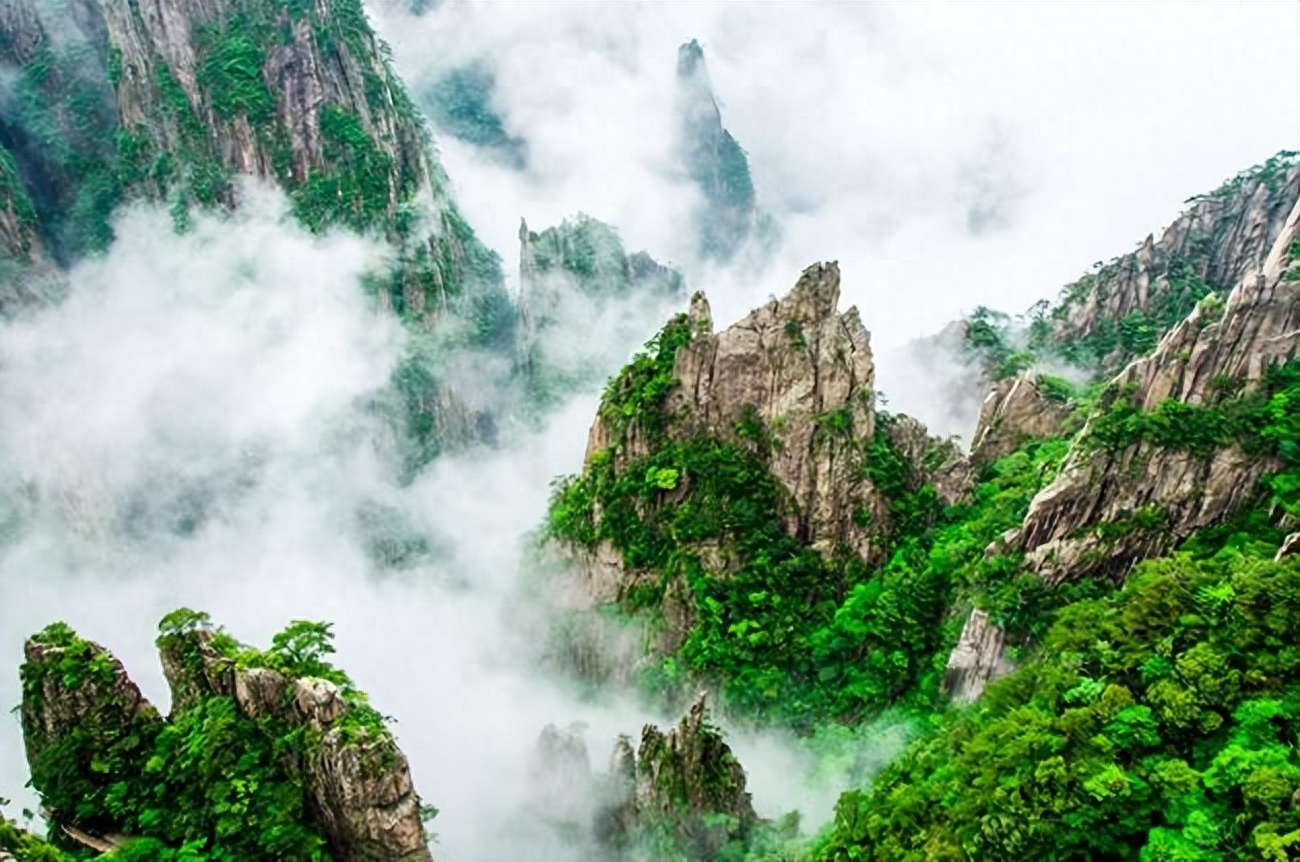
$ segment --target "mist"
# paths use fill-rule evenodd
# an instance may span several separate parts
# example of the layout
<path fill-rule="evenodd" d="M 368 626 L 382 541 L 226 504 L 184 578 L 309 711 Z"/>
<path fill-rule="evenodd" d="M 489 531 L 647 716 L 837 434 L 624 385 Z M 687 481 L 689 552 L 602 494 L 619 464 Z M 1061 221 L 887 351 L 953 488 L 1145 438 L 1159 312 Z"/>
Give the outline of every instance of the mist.
<path fill-rule="evenodd" d="M 904 345 L 983 305 L 1017 314 L 1087 272 L 1093 263 L 1127 252 L 1175 218 L 1188 196 L 1212 190 L 1235 173 L 1300 142 L 1298 8 L 1290 3 L 980 5 L 976 4 L 434 4 L 417 16 L 403 3 L 371 2 L 371 14 L 418 102 L 447 70 L 473 61 L 493 73 L 492 103 L 508 133 L 527 143 L 527 167 L 517 171 L 488 151 L 439 135 L 441 155 L 467 217 L 508 263 L 516 260 L 513 219 L 523 215 L 536 230 L 581 210 L 619 227 L 629 244 L 683 269 L 691 289 L 705 289 L 720 328 L 790 288 L 805 265 L 838 259 L 844 276 L 842 306 L 858 305 L 877 355 L 877 379 L 891 410 L 912 413 L 945 433 L 972 434 L 974 414 L 953 418 L 943 386 L 916 385 L 928 370 L 912 368 Z M 782 239 L 760 271 L 720 268 L 695 259 L 689 217 L 699 195 L 681 171 L 672 101 L 677 47 L 693 37 L 701 42 L 724 124 L 748 152 L 759 205 L 779 223 Z"/>
<path fill-rule="evenodd" d="M 115 652 L 153 703 L 165 712 L 169 697 L 153 643 L 157 620 L 177 606 L 201 609 L 247 644 L 262 645 L 293 618 L 333 621 L 339 661 L 393 724 L 423 798 L 442 810 L 433 827 L 438 857 L 460 860 L 571 859 L 575 850 L 530 815 L 526 765 L 543 726 L 581 724 L 593 765 L 601 770 L 618 733 L 638 734 L 643 722 L 668 720 L 614 694 L 596 698 L 567 681 L 538 673 L 539 643 L 521 636 L 513 614 L 528 536 L 543 520 L 552 478 L 579 469 L 596 396 L 575 395 L 538 428 L 497 449 L 476 449 L 441 458 L 410 484 L 399 483 L 391 428 L 372 406 L 402 353 L 402 331 L 364 292 L 359 278 L 382 261 L 383 247 L 344 233 L 312 238 L 293 222 L 281 193 L 248 183 L 233 217 L 199 216 L 188 234 L 177 235 L 165 210 L 141 206 L 123 215 L 109 254 L 72 270 L 67 301 L 0 327 L 0 644 L 11 669 L 0 677 L 0 701 L 13 706 L 22 699 L 15 668 L 26 636 L 58 619 Z M 759 809 L 774 816 L 799 803 L 817 820 L 828 818 L 837 784 L 806 792 L 786 768 L 778 780 L 757 780 Z M 31 808 L 18 717 L 11 713 L 0 730 L 0 795 Z M 760 736 L 740 747 L 759 761 L 813 768 L 793 740 Z M 396 566 L 372 553 L 376 528 L 370 510 L 415 551 Z"/>

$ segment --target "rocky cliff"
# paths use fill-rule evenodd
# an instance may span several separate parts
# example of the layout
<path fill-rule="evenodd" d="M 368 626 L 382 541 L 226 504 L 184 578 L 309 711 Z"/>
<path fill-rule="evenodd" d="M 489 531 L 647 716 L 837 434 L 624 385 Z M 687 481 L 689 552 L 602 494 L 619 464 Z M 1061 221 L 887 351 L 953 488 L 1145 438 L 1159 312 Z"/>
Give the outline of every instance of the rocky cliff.
<path fill-rule="evenodd" d="M 724 707 L 753 712 L 793 710 L 803 719 L 820 704 L 875 702 L 928 665 L 925 658 L 902 655 L 898 637 L 937 639 L 943 630 L 927 621 L 943 609 L 946 586 L 926 590 L 906 566 L 885 565 L 896 552 L 918 553 L 917 539 L 941 520 L 946 507 L 968 501 L 975 480 L 969 464 L 954 443 L 933 437 L 913 418 L 877 414 L 870 338 L 854 309 L 839 313 L 840 272 L 834 263 L 809 266 L 788 295 L 761 306 L 727 329 L 715 333 L 707 300 L 696 293 L 687 314 L 678 315 L 608 386 L 590 432 L 583 474 L 559 482 L 549 510 L 549 546 L 568 562 L 552 596 L 566 613 L 554 633 L 553 653 L 566 665 L 607 679 L 650 674 L 671 703 L 704 682 L 720 687 Z M 870 678 L 839 691 L 822 681 L 841 674 Z M 908 609 L 872 607 L 880 595 Z M 612 630 L 612 620 L 633 622 L 631 632 Z"/>
<path fill-rule="evenodd" d="M 488 341 L 512 325 L 496 257 L 479 243 L 452 203 L 425 129 L 370 28 L 360 1 L 283 3 L 272 0 L 153 0 L 143 3 L 78 0 L 61 9 L 25 0 L 6 0 L 0 11 L 0 61 L 8 70 L 0 139 L 14 154 L 43 235 L 63 263 L 109 242 L 111 212 L 121 201 L 141 197 L 169 202 L 181 226 L 191 206 L 237 206 L 237 175 L 248 175 L 275 182 L 291 196 L 297 217 L 313 231 L 334 225 L 381 234 L 398 248 L 382 299 L 407 318 L 429 322 L 451 311 L 470 318 Z"/>
<path fill-rule="evenodd" d="M 610 773 L 618 799 L 599 815 L 600 838 L 615 849 L 632 846 L 671 848 L 691 859 L 715 860 L 729 843 L 740 848 L 758 821 L 746 785 L 746 774 L 719 731 L 709 723 L 705 698 L 700 695 L 678 725 L 665 731 L 647 723 L 634 754 L 630 739 L 621 736 L 610 759 Z"/>
<path fill-rule="evenodd" d="M 725 129 L 708 74 L 703 49 L 695 39 L 679 47 L 677 70 L 677 107 L 681 151 L 689 176 L 702 195 L 703 203 L 696 211 L 694 220 L 699 237 L 698 247 L 702 257 L 725 262 L 731 260 L 748 240 L 754 240 L 761 244 L 771 240 L 775 232 L 771 219 L 757 208 L 755 192 L 745 152 L 735 138 Z"/>
<path fill-rule="evenodd" d="M 788 296 L 761 307 L 721 333 L 714 334 L 708 302 L 701 293 L 693 296 L 687 323 L 692 337 L 673 358 L 671 387 L 659 412 L 667 421 L 666 436 L 679 439 L 702 436 L 753 446 L 792 499 L 785 525 L 792 536 L 828 554 L 842 544 L 871 559 L 873 532 L 862 525 L 864 510 L 884 518 L 884 509 L 862 468 L 855 440 L 872 437 L 875 429 L 874 374 L 869 335 L 854 308 L 839 314 L 840 273 L 836 263 L 809 266 Z M 630 423 L 607 402 L 590 431 L 586 457 L 588 465 L 608 450 L 621 462 L 649 456 L 656 442 L 652 432 L 634 419 Z M 753 437 L 769 436 L 755 445 Z"/>
<path fill-rule="evenodd" d="M 276 849 L 288 859 L 318 843 L 335 860 L 427 860 L 431 858 L 407 762 L 382 721 L 345 677 L 319 659 L 328 641 L 327 629 L 301 624 L 285 631 L 268 654 L 241 647 L 222 631 L 208 627 L 204 616 L 181 611 L 165 620 L 159 645 L 172 696 L 172 713 L 163 721 L 111 654 L 58 624 L 27 641 L 21 721 L 34 783 L 54 820 L 79 843 L 188 842 L 223 845 L 250 858 Z M 240 837 L 227 834 L 232 816 L 239 820 Z"/>
<path fill-rule="evenodd" d="M 1251 410 L 1291 412 L 1297 406 L 1279 391 L 1287 382 L 1277 376 L 1300 350 L 1300 285 L 1295 266 L 1300 203 L 1295 203 L 1259 269 L 1246 273 L 1222 305 L 1203 303 L 1163 339 L 1153 355 L 1135 361 L 1116 376 L 1097 413 L 1089 421 L 1057 479 L 1038 494 L 1012 544 L 1026 551 L 1033 567 L 1052 583 L 1094 572 L 1121 572 L 1135 560 L 1159 553 L 1197 529 L 1222 522 L 1256 494 L 1259 478 L 1278 468 L 1276 441 L 1253 439 L 1250 422 Z"/>

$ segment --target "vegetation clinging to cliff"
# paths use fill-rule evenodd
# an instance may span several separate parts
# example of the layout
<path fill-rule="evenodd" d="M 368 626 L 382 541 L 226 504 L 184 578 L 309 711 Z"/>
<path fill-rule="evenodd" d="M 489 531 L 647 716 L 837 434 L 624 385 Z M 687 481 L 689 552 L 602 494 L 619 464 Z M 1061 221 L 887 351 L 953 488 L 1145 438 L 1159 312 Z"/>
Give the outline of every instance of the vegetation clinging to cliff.
<path fill-rule="evenodd" d="M 821 720 L 863 718 L 903 699 L 917 706 L 935 702 L 947 652 L 957 634 L 946 614 L 955 597 L 991 593 L 1019 570 L 1016 558 L 983 556 L 987 545 L 1022 518 L 1033 493 L 1050 479 L 1066 448 L 1064 441 L 1034 442 L 987 469 L 971 504 L 947 509 L 891 444 L 883 426 L 872 439 L 858 442 L 866 472 L 891 501 L 888 523 L 879 525 L 890 559 L 875 571 L 847 548 L 827 557 L 796 540 L 784 527 L 793 503 L 758 453 L 775 444 L 757 417 L 738 423 L 736 443 L 698 436 L 680 440 L 669 437 L 664 403 L 675 384 L 673 362 L 678 348 L 691 339 L 686 317 L 673 320 L 610 385 L 600 410 L 616 441 L 611 449 L 591 457 L 586 472 L 557 484 L 549 512 L 549 535 L 590 548 L 605 540 L 619 551 L 628 570 L 649 573 L 619 599 L 624 613 L 656 615 L 668 596 L 686 597 L 692 610 L 681 644 L 646 673 L 644 682 L 653 689 L 676 691 L 693 678 L 716 682 L 731 710 L 807 727 Z M 625 464 L 617 442 L 633 427 L 651 443 L 650 454 Z"/>
<path fill-rule="evenodd" d="M 40 751 L 32 769 L 32 785 L 60 821 L 97 833 L 114 832 L 132 836 L 111 858 L 188 862 L 192 860 L 240 860 L 266 858 L 326 862 L 330 857 L 325 840 L 312 821 L 302 779 L 293 765 L 310 756 L 321 740 L 309 723 L 292 724 L 276 713 L 249 717 L 232 698 L 198 686 L 179 693 L 172 715 L 164 722 L 151 709 L 134 716 L 100 708 L 65 737 Z M 160 625 L 159 648 L 179 662 L 188 679 L 200 680 L 205 672 L 196 634 L 207 631 L 212 655 L 223 668 L 269 668 L 291 679 L 311 677 L 335 683 L 349 709 L 333 727 L 348 736 L 384 733 L 384 721 L 345 675 L 325 659 L 333 650 L 329 625 L 297 621 L 273 638 L 271 649 L 262 651 L 240 645 L 221 629 L 211 630 L 207 615 L 182 609 L 168 615 Z M 58 659 L 23 665 L 24 709 L 40 709 L 43 685 L 52 684 L 71 694 L 91 681 L 110 686 L 116 677 L 112 659 L 57 622 L 33 638 L 56 652 Z"/>

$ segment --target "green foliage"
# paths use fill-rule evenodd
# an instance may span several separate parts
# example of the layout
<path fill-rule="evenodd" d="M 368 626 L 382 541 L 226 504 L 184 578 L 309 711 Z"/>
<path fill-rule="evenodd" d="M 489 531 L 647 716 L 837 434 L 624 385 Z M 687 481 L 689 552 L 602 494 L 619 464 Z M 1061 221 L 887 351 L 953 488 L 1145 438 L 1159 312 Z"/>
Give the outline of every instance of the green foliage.
<path fill-rule="evenodd" d="M 676 381 L 672 371 L 677 349 L 690 339 L 688 319 L 679 316 L 610 384 L 601 411 L 613 438 L 610 449 L 591 458 L 586 473 L 557 483 L 548 514 L 549 535 L 590 548 L 605 540 L 620 552 L 627 569 L 649 574 L 619 600 L 625 613 L 656 612 L 668 595 L 685 596 L 693 614 L 679 649 L 645 671 L 645 685 L 671 695 L 693 679 L 717 684 L 729 709 L 806 728 L 826 719 L 850 720 L 878 711 L 904 697 L 921 706 L 937 699 L 942 660 L 956 633 L 942 623 L 956 595 L 975 595 L 1018 561 L 984 558 L 984 548 L 1023 517 L 1031 495 L 1049 479 L 1066 443 L 1034 444 L 991 467 L 971 506 L 947 511 L 914 466 L 890 445 L 885 415 L 873 439 L 856 443 L 849 411 L 833 411 L 819 418 L 819 433 L 857 448 L 874 486 L 890 499 L 888 518 L 876 535 L 889 560 L 874 572 L 848 548 L 825 557 L 789 534 L 785 525 L 795 506 L 762 458 L 769 439 L 755 413 L 738 422 L 739 443 L 669 436 L 664 404 Z M 619 447 L 633 422 L 651 454 L 625 464 Z"/>
<path fill-rule="evenodd" d="M 490 69 L 480 63 L 453 69 L 436 82 L 428 92 L 425 101 L 429 106 L 432 120 L 442 130 L 456 138 L 499 153 L 513 167 L 520 170 L 525 166 L 526 145 L 523 140 L 508 133 L 501 118 L 492 107 L 492 92 L 495 81 Z"/>
<path fill-rule="evenodd" d="M 661 331 L 647 344 L 644 352 L 638 353 L 608 385 L 602 399 L 600 415 L 616 439 L 621 438 L 633 421 L 652 443 L 662 440 L 668 423 L 661 407 L 677 383 L 673 369 L 678 350 L 690 343 L 693 336 L 688 317 L 680 313 L 669 321 Z"/>
<path fill-rule="evenodd" d="M 1132 311 L 1120 319 L 1098 318 L 1090 331 L 1081 334 L 1071 333 L 1056 338 L 1051 348 L 1062 358 L 1082 368 L 1117 367 L 1135 357 L 1151 352 L 1163 334 L 1184 320 L 1199 303 L 1216 293 L 1201 275 L 1196 260 L 1175 254 L 1165 265 L 1162 284 L 1158 281 L 1150 290 L 1149 307 Z M 1070 295 L 1059 307 L 1065 309 L 1077 301 Z M 1125 265 L 1134 266 L 1136 258 L 1126 259 Z M 1099 275 L 1093 281 L 1099 283 L 1103 278 Z"/>
<path fill-rule="evenodd" d="M 1062 607 L 1034 660 L 990 689 L 976 706 L 950 716 L 939 730 L 913 745 L 866 790 L 847 793 L 840 799 L 833 832 L 820 857 L 839 860 L 1024 859 L 1209 860 L 1284 859 L 1300 839 L 1300 815 L 1291 798 L 1300 781 L 1295 744 L 1300 725 L 1300 565 L 1226 551 L 1209 560 L 1187 554 L 1142 563 L 1120 592 Z"/>
<path fill-rule="evenodd" d="M 236 14 L 224 22 L 224 28 L 212 25 L 200 29 L 196 41 L 201 60 L 196 69 L 196 82 L 206 93 L 213 110 L 219 116 L 229 120 L 243 114 L 255 127 L 271 119 L 275 111 L 275 100 L 262 77 L 262 69 L 266 61 L 265 43 L 268 39 L 267 28 L 258 28 L 248 16 Z"/>
<path fill-rule="evenodd" d="M 322 154 L 326 167 L 314 169 L 294 195 L 295 213 L 311 230 L 319 231 L 332 224 L 342 224 L 360 231 L 384 225 L 389 206 L 390 174 L 394 168 L 393 158 L 369 136 L 354 113 L 337 104 L 326 104 L 319 111 Z"/>
<path fill-rule="evenodd" d="M 1010 316 L 979 305 L 965 322 L 965 345 L 967 350 L 977 356 L 992 378 L 998 380 L 1013 376 L 1025 370 L 1033 360 L 1032 355 L 1016 346 Z"/>
<path fill-rule="evenodd" d="M 96 712 L 60 740 L 44 749 L 33 767 L 32 784 L 61 819 L 95 832 L 121 832 L 134 838 L 109 858 L 182 862 L 204 860 L 283 859 L 322 862 L 331 858 L 311 813 L 297 765 L 321 742 L 310 726 L 276 715 L 247 716 L 232 698 L 199 684 L 192 700 L 180 703 L 165 723 L 151 712 L 142 716 L 121 713 L 112 698 L 96 697 Z M 194 680 L 204 680 L 204 662 L 216 661 L 235 668 L 268 668 L 291 678 L 312 677 L 336 683 L 348 708 L 332 726 L 349 738 L 375 739 L 386 732 L 384 721 L 346 675 L 325 660 L 333 650 L 331 626 L 327 623 L 296 621 L 274 637 L 267 652 L 244 647 L 220 629 L 213 629 L 207 615 L 182 608 L 161 620 L 158 644 Z M 59 648 L 57 660 L 23 665 L 25 709 L 50 677 L 69 691 L 90 684 L 105 686 L 115 681 L 115 667 L 106 654 L 76 636 L 65 624 L 55 623 L 35 637 L 39 643 Z M 209 645 L 206 658 L 199 650 L 201 637 Z"/>
<path fill-rule="evenodd" d="M 1191 198 L 1188 202 L 1197 201 L 1200 197 L 1215 198 L 1225 198 L 1233 195 L 1246 186 L 1262 182 L 1271 193 L 1275 193 L 1288 172 L 1300 162 L 1300 151 L 1290 150 L 1283 150 L 1268 159 L 1264 163 L 1242 171 L 1226 181 L 1214 191 L 1202 196 Z"/>
<path fill-rule="evenodd" d="M 1141 443 L 1206 457 L 1235 442 L 1252 455 L 1287 456 L 1300 440 L 1300 363 L 1290 361 L 1267 368 L 1259 384 L 1246 391 L 1237 380 L 1215 381 L 1221 399 L 1209 404 L 1190 404 L 1173 398 L 1167 399 L 1149 413 L 1133 403 L 1131 393 L 1114 391 L 1100 413 L 1091 418 L 1085 444 L 1110 452 L 1119 452 Z"/>
<path fill-rule="evenodd" d="M 1076 398 L 1076 387 L 1071 383 L 1063 378 L 1045 374 L 1038 374 L 1035 379 L 1035 384 L 1040 395 L 1045 401 L 1058 404 L 1068 404 Z"/>
<path fill-rule="evenodd" d="M 20 829 L 0 816 L 0 850 L 9 853 L 18 862 L 74 862 L 75 857 L 33 834 Z"/>

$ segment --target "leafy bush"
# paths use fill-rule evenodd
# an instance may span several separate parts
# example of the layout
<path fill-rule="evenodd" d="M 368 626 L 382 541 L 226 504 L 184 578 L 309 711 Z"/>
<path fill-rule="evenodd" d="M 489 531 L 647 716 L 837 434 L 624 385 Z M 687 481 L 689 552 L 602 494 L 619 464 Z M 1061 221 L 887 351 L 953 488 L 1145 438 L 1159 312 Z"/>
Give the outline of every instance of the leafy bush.
<path fill-rule="evenodd" d="M 1289 859 L 1300 844 L 1300 816 L 1291 799 L 1300 778 L 1293 747 L 1300 724 L 1300 561 L 1279 563 L 1226 550 L 1214 559 L 1196 560 L 1187 554 L 1142 563 L 1120 592 L 1074 603 L 1058 611 L 1041 649 L 1026 667 L 990 688 L 979 705 L 951 716 L 939 731 L 913 745 L 866 790 L 847 793 L 839 801 L 833 832 L 818 856 L 838 860 L 1024 859 L 1046 860 L 1110 859 L 1152 861 Z"/>
<path fill-rule="evenodd" d="M 320 742 L 310 726 L 273 715 L 247 716 L 232 698 L 201 686 L 180 693 L 171 716 L 164 722 L 151 712 L 142 719 L 100 709 L 62 740 L 46 749 L 33 767 L 32 784 L 61 819 L 97 832 L 119 832 L 134 836 L 111 859 L 192 860 L 284 859 L 323 862 L 331 857 L 313 818 L 297 766 Z M 197 634 L 204 631 L 217 662 L 240 668 L 265 667 L 292 678 L 313 677 L 335 682 L 349 708 L 334 726 L 346 736 L 383 734 L 384 721 L 343 673 L 325 660 L 333 650 L 330 624 L 296 621 L 274 637 L 267 652 L 242 646 L 221 629 L 213 630 L 207 615 L 180 608 L 162 620 L 157 644 L 195 679 L 204 678 Z M 31 703 L 51 673 L 66 690 L 75 691 L 93 679 L 106 684 L 114 679 L 113 661 L 57 622 L 36 637 L 62 650 L 59 661 L 23 665 L 24 703 Z"/>

